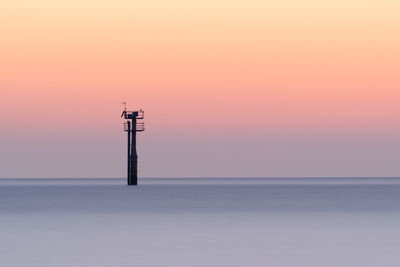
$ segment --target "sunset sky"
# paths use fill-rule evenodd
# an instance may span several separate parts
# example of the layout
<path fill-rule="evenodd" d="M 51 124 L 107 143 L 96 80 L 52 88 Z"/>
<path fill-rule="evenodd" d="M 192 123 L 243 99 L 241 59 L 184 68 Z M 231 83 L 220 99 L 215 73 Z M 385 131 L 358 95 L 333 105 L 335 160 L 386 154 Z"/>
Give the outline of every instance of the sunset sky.
<path fill-rule="evenodd" d="M 0 8 L 0 177 L 124 177 L 126 165 L 126 137 L 122 129 L 121 102 L 125 101 L 131 109 L 145 109 L 146 131 L 138 135 L 139 177 L 266 177 L 305 176 L 400 176 L 400 0 L 278 0 L 204 0 L 200 1 L 166 0 L 78 0 L 1 0 Z"/>

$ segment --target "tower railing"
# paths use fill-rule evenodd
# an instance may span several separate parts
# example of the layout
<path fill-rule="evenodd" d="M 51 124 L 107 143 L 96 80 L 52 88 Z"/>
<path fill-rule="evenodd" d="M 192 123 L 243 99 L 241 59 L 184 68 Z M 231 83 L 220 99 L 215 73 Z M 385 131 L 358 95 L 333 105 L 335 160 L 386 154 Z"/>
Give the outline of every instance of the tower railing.
<path fill-rule="evenodd" d="M 126 114 L 135 114 L 136 112 L 137 116 L 136 114 L 136 119 L 143 119 L 144 117 L 144 112 L 143 110 L 135 111 L 130 111 L 126 110 L 126 112 L 125 110 Z"/>
<path fill-rule="evenodd" d="M 145 130 L 145 126 L 144 122 L 140 122 L 142 123 L 137 122 L 136 125 L 136 131 L 139 132 L 140 132 Z M 127 122 L 124 122 L 123 126 L 123 130 L 127 132 L 128 131 L 132 130 L 132 126 L 129 122 L 129 127 Z"/>

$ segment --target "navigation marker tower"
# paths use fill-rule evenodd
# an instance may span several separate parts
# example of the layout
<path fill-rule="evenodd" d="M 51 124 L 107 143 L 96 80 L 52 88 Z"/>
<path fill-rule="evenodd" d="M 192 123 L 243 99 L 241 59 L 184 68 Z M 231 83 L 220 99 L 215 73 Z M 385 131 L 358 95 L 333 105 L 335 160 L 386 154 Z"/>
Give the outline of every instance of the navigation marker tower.
<path fill-rule="evenodd" d="M 138 183 L 137 173 L 138 171 L 138 166 L 136 144 L 136 132 L 140 132 L 144 131 L 144 122 L 136 122 L 144 118 L 144 111 L 140 109 L 139 111 L 127 111 L 126 107 L 126 103 L 124 102 L 125 107 L 122 113 L 121 118 L 123 118 L 127 121 L 123 123 L 123 129 L 127 132 L 128 136 L 128 142 L 127 147 L 128 145 L 127 166 L 127 186 L 132 185 L 136 186 Z"/>

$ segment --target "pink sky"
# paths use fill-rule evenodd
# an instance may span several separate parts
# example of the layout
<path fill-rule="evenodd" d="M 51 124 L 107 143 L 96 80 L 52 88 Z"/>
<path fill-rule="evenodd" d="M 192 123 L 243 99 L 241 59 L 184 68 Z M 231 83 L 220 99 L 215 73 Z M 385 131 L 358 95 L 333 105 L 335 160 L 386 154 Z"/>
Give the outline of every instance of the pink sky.
<path fill-rule="evenodd" d="M 123 101 L 127 101 L 129 107 L 145 109 L 147 130 L 139 136 L 140 175 L 148 177 L 228 176 L 398 176 L 400 172 L 400 104 L 400 33 L 399 2 L 390 0 L 376 1 L 351 0 L 347 1 L 286 0 L 273 2 L 263 1 L 180 1 L 176 0 L 124 1 L 31 1 L 23 4 L 7 0 L 0 5 L 0 96 L 1 146 L 0 177 L 123 177 L 125 173 L 125 138 L 119 117 Z"/>

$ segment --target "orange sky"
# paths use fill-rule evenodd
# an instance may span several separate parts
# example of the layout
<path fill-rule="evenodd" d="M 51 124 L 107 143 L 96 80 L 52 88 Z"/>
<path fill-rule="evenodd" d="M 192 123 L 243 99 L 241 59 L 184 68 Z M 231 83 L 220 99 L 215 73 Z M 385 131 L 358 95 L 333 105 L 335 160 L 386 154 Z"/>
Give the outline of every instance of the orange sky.
<path fill-rule="evenodd" d="M 32 176 L 123 176 L 124 137 L 120 131 L 121 122 L 118 118 L 122 101 L 127 101 L 129 106 L 143 108 L 146 112 L 147 132 L 143 134 L 143 176 L 231 176 L 236 174 L 253 176 L 366 175 L 373 173 L 387 175 L 398 174 L 393 157 L 400 149 L 396 146 L 400 132 L 400 74 L 400 2 L 392 0 L 372 1 L 348 0 L 331 1 L 299 0 L 265 1 L 245 0 L 229 1 L 224 0 L 182 1 L 175 0 L 121 1 L 19 1 L 3 0 L 0 4 L 0 115 L 4 155 L 13 154 L 0 176 L 28 176 L 32 174 L 15 168 L 20 151 L 37 169 Z M 246 147 L 249 140 L 262 146 L 250 146 L 247 157 L 233 159 L 244 164 L 239 170 L 228 172 L 232 145 L 226 139 Z M 49 164 L 56 140 L 64 140 L 59 149 L 66 151 L 59 161 L 52 159 L 52 165 L 59 166 L 68 159 L 77 171 L 58 173 L 55 168 L 43 171 Z M 191 156 L 196 159 L 184 169 L 172 168 Z M 331 145 L 304 160 L 304 155 L 321 146 L 321 142 Z M 109 169 L 94 170 L 93 166 L 102 161 L 110 162 Z M 291 155 L 282 144 L 292 143 L 299 156 Z M 87 161 L 75 159 L 80 147 L 86 151 Z M 364 161 L 376 163 L 370 172 L 363 171 Z M 108 155 L 101 158 L 88 152 L 95 148 Z M 328 158 L 321 169 L 313 169 L 320 158 Z M 273 142 L 274 153 L 285 155 L 280 158 L 266 152 Z M 360 139 L 369 141 L 351 148 L 346 144 L 356 144 Z M 94 136 L 103 141 L 95 145 L 90 142 Z M 211 143 L 209 150 L 201 152 L 204 143 Z M 101 149 L 102 142 L 108 143 L 109 152 Z M 199 168 L 203 161 L 212 172 Z M 335 146 L 337 151 L 333 160 L 330 155 Z M 290 172 L 282 166 L 294 166 Z M 75 150 L 66 148 L 79 143 Z M 208 156 L 196 158 L 198 152 Z M 342 159 L 341 155 L 351 155 L 349 159 Z M 165 161 L 165 150 L 171 161 Z M 273 162 L 265 168 L 264 161 Z M 178 155 L 171 152 L 176 146 Z"/>

